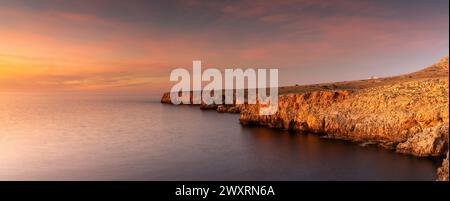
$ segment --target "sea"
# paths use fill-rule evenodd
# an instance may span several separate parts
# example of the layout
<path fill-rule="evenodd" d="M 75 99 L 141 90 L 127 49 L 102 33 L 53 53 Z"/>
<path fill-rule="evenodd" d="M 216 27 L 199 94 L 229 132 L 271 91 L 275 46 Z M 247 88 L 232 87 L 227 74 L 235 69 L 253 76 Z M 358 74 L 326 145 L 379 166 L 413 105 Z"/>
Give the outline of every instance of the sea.
<path fill-rule="evenodd" d="M 245 127 L 239 124 L 239 114 L 223 114 L 212 111 L 204 111 L 195 106 L 180 106 L 161 104 L 158 98 L 143 95 L 67 94 L 0 94 L 0 180 L 85 180 L 120 181 L 137 180 L 170 181 L 191 180 L 198 181 L 259 180 L 266 181 L 383 180 L 435 180 L 436 169 L 439 165 L 437 160 L 404 155 L 374 146 L 364 146 L 353 142 L 325 139 L 317 135 L 277 130 L 266 128 Z"/>

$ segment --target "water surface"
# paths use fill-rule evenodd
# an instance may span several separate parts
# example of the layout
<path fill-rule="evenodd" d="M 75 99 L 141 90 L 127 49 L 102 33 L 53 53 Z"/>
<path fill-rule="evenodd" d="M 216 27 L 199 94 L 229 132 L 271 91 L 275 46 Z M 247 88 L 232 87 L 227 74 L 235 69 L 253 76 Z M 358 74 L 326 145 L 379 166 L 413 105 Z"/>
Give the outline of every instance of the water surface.
<path fill-rule="evenodd" d="M 238 122 L 239 114 L 220 114 L 213 111 L 201 111 L 197 107 L 164 105 L 144 97 L 133 96 L 27 95 L 0 95 L 0 180 L 434 180 L 437 163 L 429 159 L 421 159 L 374 147 L 364 147 L 348 142 L 322 139 L 315 135 L 303 135 L 263 128 L 252 128 L 242 127 Z"/>

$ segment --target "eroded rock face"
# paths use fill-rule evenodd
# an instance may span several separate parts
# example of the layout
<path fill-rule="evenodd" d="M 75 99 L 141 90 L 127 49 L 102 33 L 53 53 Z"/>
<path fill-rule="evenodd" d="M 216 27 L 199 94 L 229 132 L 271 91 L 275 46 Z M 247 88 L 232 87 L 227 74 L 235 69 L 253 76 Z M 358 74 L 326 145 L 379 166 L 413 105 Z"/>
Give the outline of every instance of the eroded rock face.
<path fill-rule="evenodd" d="M 216 112 L 223 113 L 239 113 L 241 109 L 242 105 L 219 105 L 216 110 L 218 111 Z"/>
<path fill-rule="evenodd" d="M 397 147 L 397 152 L 411 154 L 418 156 L 438 156 L 443 154 L 448 148 L 448 128 L 449 130 L 448 124 L 442 123 L 437 126 L 424 129 L 422 132 L 417 133 L 404 142 L 399 144 Z"/>
<path fill-rule="evenodd" d="M 202 102 L 203 103 L 199 104 L 200 109 L 205 110 L 215 110 L 220 113 L 239 113 L 242 106 L 243 105 L 237 104 L 206 104 Z M 161 103 L 168 104 L 172 104 L 170 94 L 171 93 L 168 92 L 164 93 L 161 99 Z M 177 99 L 181 100 L 189 100 L 190 104 L 194 103 L 193 102 L 193 94 L 194 93 L 190 92 L 190 95 L 185 97 L 181 96 L 181 92 L 179 95 L 180 98 Z M 225 99 L 225 96 L 223 96 L 222 100 L 224 103 Z"/>
<path fill-rule="evenodd" d="M 213 104 L 208 104 L 210 105 L 202 103 L 200 106 L 200 109 L 205 110 L 217 110 L 219 105 Z"/>
<path fill-rule="evenodd" d="M 415 81 L 386 86 L 364 89 L 357 91 L 344 90 L 336 91 L 317 91 L 300 94 L 289 94 L 280 96 L 278 112 L 274 115 L 268 116 L 262 116 L 258 114 L 259 105 L 246 105 L 241 109 L 240 122 L 244 125 L 253 125 L 266 126 L 275 128 L 296 130 L 308 132 L 325 133 L 328 137 L 364 141 L 375 141 L 385 144 L 390 144 L 394 149 L 397 143 L 402 143 L 429 128 L 435 127 L 441 124 L 448 124 L 448 80 L 442 79 Z M 442 149 L 437 149 L 433 155 L 442 153 Z M 416 138 L 421 139 L 419 134 Z"/>
<path fill-rule="evenodd" d="M 447 153 L 447 157 L 438 173 L 439 180 L 448 180 L 448 153 L 449 99 L 449 60 L 447 56 L 436 64 L 414 73 L 393 77 L 370 80 L 361 80 L 345 82 L 279 88 L 280 95 L 278 105 L 278 110 L 276 114 L 267 116 L 259 115 L 259 104 L 201 106 L 202 109 L 212 109 L 222 112 L 240 113 L 240 123 L 244 125 L 264 126 L 273 128 L 294 130 L 306 132 L 323 133 L 325 137 L 377 143 L 383 147 L 395 150 L 401 153 L 412 154 L 418 156 L 438 156 Z M 162 98 L 161 102 L 170 104 L 170 97 L 167 92 Z"/>
<path fill-rule="evenodd" d="M 449 181 L 449 152 L 447 152 L 447 155 L 445 160 L 443 161 L 442 165 L 443 166 L 439 168 L 437 172 L 437 180 L 440 181 Z"/>
<path fill-rule="evenodd" d="M 396 150 L 401 153 L 412 154 L 418 156 L 439 156 L 447 153 L 447 157 L 438 171 L 438 180 L 448 180 L 449 108 L 449 83 L 448 79 L 449 73 L 448 56 L 436 64 L 418 72 L 406 75 L 385 79 L 371 86 L 367 84 L 358 89 L 340 90 L 319 90 L 281 95 L 279 99 L 278 111 L 275 115 L 265 116 L 258 115 L 259 105 L 246 105 L 241 108 L 240 119 L 241 124 L 263 126 L 282 129 L 288 129 L 308 132 L 323 133 L 326 137 L 368 142 L 375 142 L 387 148 Z"/>

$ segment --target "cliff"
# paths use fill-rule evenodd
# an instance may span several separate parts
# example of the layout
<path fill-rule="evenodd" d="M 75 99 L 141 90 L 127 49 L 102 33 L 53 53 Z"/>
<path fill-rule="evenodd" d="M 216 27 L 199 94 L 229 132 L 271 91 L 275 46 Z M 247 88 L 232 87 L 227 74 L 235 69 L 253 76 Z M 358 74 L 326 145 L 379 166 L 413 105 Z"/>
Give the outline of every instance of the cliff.
<path fill-rule="evenodd" d="M 437 174 L 437 180 L 440 181 L 449 181 L 449 152 L 447 152 L 447 154 L 446 158 L 443 162 L 441 167 L 438 169 Z"/>
<path fill-rule="evenodd" d="M 263 126 L 272 128 L 293 130 L 311 133 L 318 133 L 327 138 L 343 139 L 347 140 L 376 143 L 385 148 L 392 149 L 400 153 L 410 154 L 422 157 L 431 156 L 444 156 L 448 151 L 449 139 L 448 135 L 449 117 L 449 62 L 447 56 L 434 65 L 413 73 L 392 77 L 311 85 L 286 87 L 279 88 L 279 98 L 278 111 L 275 115 L 265 116 L 259 115 L 259 105 L 236 105 L 200 106 L 204 109 L 214 109 L 220 112 L 240 112 L 240 124 L 250 126 Z M 438 180 L 448 180 L 448 153 L 442 167 L 438 171 Z M 170 103 L 170 99 L 166 93 L 161 101 Z"/>
<path fill-rule="evenodd" d="M 377 143 L 382 146 L 403 153 L 419 156 L 442 156 L 448 151 L 449 101 L 449 77 L 448 56 L 434 65 L 414 73 L 394 77 L 371 80 L 325 84 L 320 85 L 324 89 L 317 89 L 314 85 L 297 88 L 298 92 L 294 92 L 280 95 L 278 111 L 275 115 L 267 116 L 258 115 L 259 105 L 245 105 L 241 108 L 240 119 L 241 124 L 248 125 L 264 126 L 274 128 L 295 130 L 305 132 L 322 133 L 324 137 Z M 443 180 L 448 179 L 448 166 L 440 169 L 439 173 L 446 176 L 439 176 L 438 179 Z"/>

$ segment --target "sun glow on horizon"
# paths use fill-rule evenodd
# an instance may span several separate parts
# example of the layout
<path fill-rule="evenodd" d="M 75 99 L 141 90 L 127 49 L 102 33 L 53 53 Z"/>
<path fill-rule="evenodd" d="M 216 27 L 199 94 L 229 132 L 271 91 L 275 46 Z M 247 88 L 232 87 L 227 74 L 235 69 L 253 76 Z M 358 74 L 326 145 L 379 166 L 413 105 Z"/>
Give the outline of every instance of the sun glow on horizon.
<path fill-rule="evenodd" d="M 421 1 L 409 1 L 409 7 L 396 7 L 395 2 L 341 1 L 337 2 L 304 0 L 276 2 L 270 1 L 247 1 L 223 3 L 188 1 L 171 1 L 167 3 L 134 3 L 112 0 L 115 2 L 65 1 L 56 3 L 52 0 L 18 2 L 2 0 L 0 8 L 0 91 L 109 91 L 120 90 L 144 91 L 148 90 L 167 91 L 171 85 L 168 78 L 171 70 L 178 67 L 188 67 L 193 59 L 200 59 L 207 62 L 207 66 L 216 68 L 261 66 L 280 69 L 280 85 L 363 78 L 374 75 L 386 75 L 413 70 L 411 64 L 423 67 L 448 54 L 448 1 L 425 2 Z M 425 13 L 419 17 L 410 14 L 419 11 Z"/>

